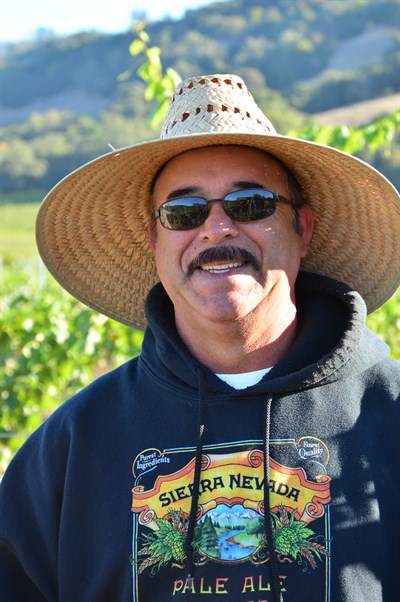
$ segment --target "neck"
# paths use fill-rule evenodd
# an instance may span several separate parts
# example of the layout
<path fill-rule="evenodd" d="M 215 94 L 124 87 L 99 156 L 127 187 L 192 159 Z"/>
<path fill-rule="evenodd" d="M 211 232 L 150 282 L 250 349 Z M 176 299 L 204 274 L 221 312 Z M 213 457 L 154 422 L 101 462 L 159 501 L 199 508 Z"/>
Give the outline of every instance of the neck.
<path fill-rule="evenodd" d="M 252 314 L 242 319 L 221 323 L 209 322 L 198 319 L 189 323 L 176 320 L 178 332 L 186 345 L 196 358 L 215 373 L 233 374 L 253 371 L 275 366 L 285 355 L 295 340 L 297 323 L 295 304 L 291 303 L 289 307 L 283 308 L 279 307 L 257 315 Z"/>

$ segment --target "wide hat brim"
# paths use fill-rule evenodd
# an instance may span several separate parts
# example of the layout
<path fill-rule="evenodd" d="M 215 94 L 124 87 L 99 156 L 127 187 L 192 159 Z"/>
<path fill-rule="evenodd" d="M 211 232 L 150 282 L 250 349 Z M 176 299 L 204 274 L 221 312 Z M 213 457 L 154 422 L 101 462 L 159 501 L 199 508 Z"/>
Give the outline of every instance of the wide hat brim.
<path fill-rule="evenodd" d="M 331 277 L 347 284 L 361 294 L 366 303 L 368 312 L 372 312 L 388 300 L 397 289 L 400 279 L 400 213 L 398 192 L 387 179 L 366 163 L 335 149 L 299 139 L 278 135 L 218 132 L 152 140 L 109 153 L 87 164 L 70 174 L 51 190 L 42 203 L 37 220 L 37 245 L 43 261 L 56 280 L 75 297 L 88 306 L 114 319 L 134 327 L 145 328 L 144 305 L 148 292 L 158 280 L 154 262 L 148 243 L 148 227 L 151 220 L 149 206 L 153 181 L 160 168 L 170 159 L 186 151 L 213 145 L 246 145 L 269 152 L 283 162 L 299 181 L 315 216 L 315 229 L 306 258 L 302 261 L 301 269 Z"/>

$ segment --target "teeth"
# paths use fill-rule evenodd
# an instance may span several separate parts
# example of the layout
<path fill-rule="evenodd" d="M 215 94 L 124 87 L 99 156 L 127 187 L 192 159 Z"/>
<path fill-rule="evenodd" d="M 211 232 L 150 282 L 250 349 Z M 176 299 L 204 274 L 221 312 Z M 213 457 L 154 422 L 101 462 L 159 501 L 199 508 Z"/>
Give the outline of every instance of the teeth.
<path fill-rule="evenodd" d="M 225 272 L 233 268 L 237 268 L 242 266 L 244 262 L 233 262 L 229 263 L 216 265 L 212 264 L 205 264 L 201 266 L 201 269 L 205 271 L 218 273 Z"/>

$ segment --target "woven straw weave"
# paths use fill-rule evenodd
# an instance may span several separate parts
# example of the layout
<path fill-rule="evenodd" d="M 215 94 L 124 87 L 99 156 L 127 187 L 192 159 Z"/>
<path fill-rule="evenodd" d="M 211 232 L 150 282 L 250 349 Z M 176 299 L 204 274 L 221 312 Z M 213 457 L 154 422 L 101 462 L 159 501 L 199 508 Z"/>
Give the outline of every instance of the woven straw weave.
<path fill-rule="evenodd" d="M 398 193 L 382 175 L 362 161 L 334 149 L 309 142 L 278 135 L 270 123 L 257 106 L 241 79 L 231 75 L 215 75 L 188 79 L 177 87 L 161 133 L 161 139 L 137 144 L 103 156 L 75 171 L 59 183 L 46 197 L 39 211 L 37 222 L 37 240 L 39 251 L 49 270 L 64 288 L 87 305 L 121 322 L 141 328 L 145 327 L 144 304 L 148 291 L 158 280 L 148 244 L 149 205 L 153 180 L 160 168 L 171 158 L 187 150 L 219 144 L 247 145 L 267 151 L 282 161 L 299 181 L 315 216 L 315 229 L 307 257 L 302 261 L 302 269 L 329 276 L 346 283 L 361 293 L 370 312 L 384 303 L 395 291 L 400 281 L 400 213 Z"/>

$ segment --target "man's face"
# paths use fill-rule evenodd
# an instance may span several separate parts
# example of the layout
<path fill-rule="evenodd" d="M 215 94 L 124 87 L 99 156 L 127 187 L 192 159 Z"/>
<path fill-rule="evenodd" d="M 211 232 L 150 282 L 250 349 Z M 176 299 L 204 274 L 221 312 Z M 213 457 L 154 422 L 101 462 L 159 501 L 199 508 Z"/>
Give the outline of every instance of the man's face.
<path fill-rule="evenodd" d="M 225 323 L 251 317 L 262 322 L 272 303 L 294 302 L 293 289 L 301 258 L 305 256 L 312 231 L 312 217 L 309 207 L 301 208 L 299 233 L 294 229 L 292 207 L 285 203 L 278 203 L 276 212 L 264 220 L 248 223 L 235 222 L 226 215 L 221 201 L 209 204 L 210 212 L 205 222 L 193 230 L 177 231 L 165 229 L 157 218 L 156 232 L 150 232 L 150 243 L 160 279 L 174 305 L 178 329 L 199 320 L 205 325 Z M 216 146 L 183 153 L 169 162 L 159 176 L 154 189 L 154 208 L 156 209 L 168 199 L 188 195 L 212 199 L 222 198 L 228 193 L 239 189 L 261 187 L 290 198 L 285 172 L 278 163 L 257 149 L 237 146 Z M 199 254 L 212 248 L 217 257 L 199 259 Z M 245 260 L 241 250 L 249 254 Z"/>

